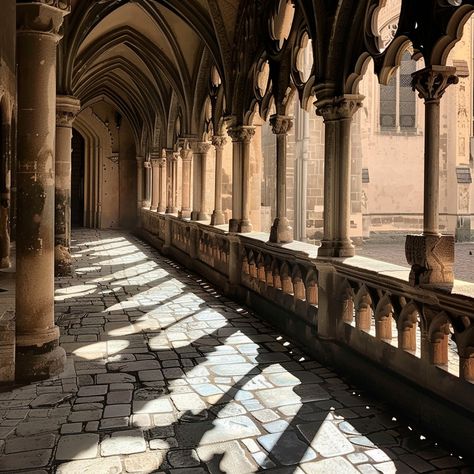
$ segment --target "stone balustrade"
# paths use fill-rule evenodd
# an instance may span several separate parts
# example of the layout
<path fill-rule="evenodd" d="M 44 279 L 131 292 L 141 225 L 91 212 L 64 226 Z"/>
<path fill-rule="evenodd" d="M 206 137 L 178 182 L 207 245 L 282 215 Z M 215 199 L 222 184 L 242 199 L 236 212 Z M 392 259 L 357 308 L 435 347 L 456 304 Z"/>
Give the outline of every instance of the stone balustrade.
<path fill-rule="evenodd" d="M 13 383 L 15 379 L 15 317 L 13 311 L 4 311 L 3 314 L 0 310 L 0 385 Z"/>
<path fill-rule="evenodd" d="M 384 396 L 405 407 L 416 417 L 432 410 L 434 426 L 439 427 L 444 417 L 459 417 L 459 408 L 468 416 L 461 421 L 473 424 L 474 406 L 474 284 L 456 284 L 452 290 L 414 287 L 409 281 L 410 269 L 361 257 L 343 258 L 317 258 L 317 247 L 298 242 L 282 245 L 270 244 L 266 233 L 231 234 L 219 228 L 143 209 L 141 235 L 169 256 L 207 279 L 233 297 L 243 301 L 316 356 L 340 368 L 364 377 L 374 390 L 389 390 Z M 444 403 L 457 408 L 449 412 L 443 404 L 443 414 L 438 416 L 439 405 L 435 403 Z M 423 398 L 422 391 L 430 393 L 429 398 Z M 418 391 L 414 402 L 413 385 Z M 166 228 L 172 229 L 167 236 Z"/>

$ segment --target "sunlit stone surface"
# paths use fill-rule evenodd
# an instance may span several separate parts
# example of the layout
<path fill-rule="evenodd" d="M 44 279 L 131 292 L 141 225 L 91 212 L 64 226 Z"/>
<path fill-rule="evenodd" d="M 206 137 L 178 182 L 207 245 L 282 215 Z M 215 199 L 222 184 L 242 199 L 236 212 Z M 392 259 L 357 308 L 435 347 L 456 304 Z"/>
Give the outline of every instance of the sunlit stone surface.
<path fill-rule="evenodd" d="M 68 354 L 65 372 L 57 378 L 0 393 L 0 472 L 34 469 L 38 472 L 81 473 L 161 472 L 174 473 L 247 473 L 284 468 L 283 473 L 430 472 L 449 468 L 462 473 L 465 463 L 446 446 L 442 447 L 381 402 L 369 398 L 351 383 L 307 356 L 271 327 L 263 323 L 245 308 L 221 295 L 203 280 L 158 255 L 156 251 L 132 237 L 115 232 L 82 231 L 75 234 L 72 244 L 75 276 L 57 279 L 56 316 L 62 331 L 61 344 Z"/>

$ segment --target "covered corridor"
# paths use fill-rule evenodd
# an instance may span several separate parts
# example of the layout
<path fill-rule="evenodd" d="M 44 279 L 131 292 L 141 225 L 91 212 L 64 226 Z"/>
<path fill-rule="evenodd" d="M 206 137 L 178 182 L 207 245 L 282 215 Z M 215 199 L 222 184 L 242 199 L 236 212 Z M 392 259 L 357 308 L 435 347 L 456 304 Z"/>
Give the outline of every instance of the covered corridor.
<path fill-rule="evenodd" d="M 226 297 L 206 281 L 174 263 L 132 235 L 114 231 L 79 230 L 73 234 L 71 251 L 74 259 L 74 277 L 57 277 L 55 297 L 57 322 L 61 329 L 61 344 L 68 354 L 65 372 L 47 381 L 20 386 L 0 393 L 0 472 L 117 473 L 249 473 L 264 470 L 277 473 L 354 473 L 469 472 L 468 462 L 459 457 L 457 452 L 416 427 L 386 403 L 371 396 L 335 371 L 315 361 L 253 312 Z"/>

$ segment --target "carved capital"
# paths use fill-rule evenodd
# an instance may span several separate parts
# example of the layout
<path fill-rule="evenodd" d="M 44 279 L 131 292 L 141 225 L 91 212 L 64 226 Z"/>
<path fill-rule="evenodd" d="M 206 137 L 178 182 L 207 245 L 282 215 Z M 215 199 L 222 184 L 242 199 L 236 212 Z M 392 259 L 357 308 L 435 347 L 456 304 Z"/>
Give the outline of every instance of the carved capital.
<path fill-rule="evenodd" d="M 193 150 L 190 148 L 183 148 L 180 150 L 180 154 L 183 162 L 188 162 L 192 161 L 193 154 Z"/>
<path fill-rule="evenodd" d="M 222 150 L 225 146 L 227 142 L 227 140 L 225 136 L 216 135 L 212 137 L 212 145 L 217 149 L 218 149 Z"/>
<path fill-rule="evenodd" d="M 417 91 L 420 98 L 424 99 L 425 102 L 439 102 L 445 91 L 449 85 L 458 83 L 459 79 L 456 75 L 456 67 L 440 66 L 431 66 L 412 73 L 412 89 Z"/>
<path fill-rule="evenodd" d="M 27 33 L 28 34 L 35 33 L 52 35 L 58 41 L 62 35 L 62 28 L 64 16 L 70 13 L 71 7 L 71 0 L 32 0 L 28 1 L 22 0 L 17 0 L 17 34 Z"/>
<path fill-rule="evenodd" d="M 356 94 L 352 95 L 347 93 L 346 95 L 323 100 L 315 102 L 317 115 L 322 116 L 325 122 L 347 119 L 351 119 L 357 110 L 361 107 L 364 96 Z"/>
<path fill-rule="evenodd" d="M 277 135 L 287 135 L 293 127 L 293 118 L 294 117 L 276 114 L 270 117 L 270 124 L 272 128 L 272 132 Z"/>
<path fill-rule="evenodd" d="M 167 153 L 165 149 L 163 149 L 161 155 L 160 163 L 160 167 L 165 167 L 167 162 Z"/>
<path fill-rule="evenodd" d="M 193 142 L 192 145 L 192 151 L 197 154 L 206 154 L 210 151 L 211 144 L 207 142 Z"/>
<path fill-rule="evenodd" d="M 68 127 L 72 127 L 73 122 L 75 118 L 80 111 L 80 101 L 74 97 L 70 96 L 57 96 L 56 109 L 56 122 L 57 126 Z"/>
<path fill-rule="evenodd" d="M 144 167 L 145 169 L 149 169 L 151 168 L 151 164 L 150 161 L 145 161 L 144 163 Z"/>
<path fill-rule="evenodd" d="M 249 143 L 252 139 L 255 134 L 255 126 L 237 126 L 229 128 L 228 133 L 231 138 L 233 142 L 245 142 Z"/>
<path fill-rule="evenodd" d="M 174 162 L 178 162 L 180 154 L 180 152 L 174 151 L 173 150 L 171 157 L 171 161 Z"/>
<path fill-rule="evenodd" d="M 152 158 L 151 161 L 151 167 L 153 168 L 157 168 L 160 166 L 160 162 L 161 160 L 160 159 Z"/>

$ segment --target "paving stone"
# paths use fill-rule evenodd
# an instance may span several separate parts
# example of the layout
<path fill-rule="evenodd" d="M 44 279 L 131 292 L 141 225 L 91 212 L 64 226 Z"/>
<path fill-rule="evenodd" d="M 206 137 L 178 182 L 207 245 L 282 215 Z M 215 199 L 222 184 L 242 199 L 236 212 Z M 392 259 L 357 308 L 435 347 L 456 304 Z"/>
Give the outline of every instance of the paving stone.
<path fill-rule="evenodd" d="M 246 454 L 237 441 L 230 441 L 232 442 L 221 443 L 205 446 L 201 446 L 197 448 L 197 452 L 200 459 L 205 463 L 207 468 L 211 474 L 220 474 L 224 472 L 231 473 L 231 472 L 240 473 L 249 473 L 257 471 L 256 465 Z"/>
<path fill-rule="evenodd" d="M 104 374 L 97 374 L 97 383 L 100 384 L 125 383 L 132 383 L 136 381 L 136 377 L 133 375 L 125 373 L 108 373 Z"/>
<path fill-rule="evenodd" d="M 133 414 L 142 414 L 165 413 L 173 411 L 173 407 L 169 399 L 165 398 L 160 399 L 143 401 L 141 400 L 133 400 Z"/>
<path fill-rule="evenodd" d="M 124 417 L 129 416 L 131 411 L 131 408 L 129 404 L 121 404 L 117 405 L 107 405 L 104 410 L 103 418 L 107 418 Z"/>
<path fill-rule="evenodd" d="M 132 399 L 132 392 L 131 390 L 127 390 L 125 391 L 112 391 L 107 394 L 107 402 L 109 405 L 130 403 Z"/>
<path fill-rule="evenodd" d="M 118 417 L 116 418 L 112 418 L 102 419 L 100 422 L 100 427 L 99 425 L 100 430 L 105 430 L 121 428 L 127 428 L 129 425 L 129 419 L 126 417 Z"/>
<path fill-rule="evenodd" d="M 99 436 L 96 434 L 76 434 L 78 435 L 63 436 L 60 438 L 55 458 L 60 461 L 69 460 L 76 460 L 96 458 L 98 453 Z"/>
<path fill-rule="evenodd" d="M 61 434 L 71 434 L 80 433 L 82 430 L 83 424 L 81 423 L 69 423 L 67 424 L 63 424 L 61 427 Z"/>
<path fill-rule="evenodd" d="M 300 440 L 294 432 L 284 432 L 283 434 L 279 433 L 265 435 L 258 438 L 258 441 L 265 450 L 270 453 L 271 457 L 284 466 L 288 466 L 314 460 L 316 457 L 316 453 L 310 448 L 308 444 Z"/>
<path fill-rule="evenodd" d="M 325 457 L 339 456 L 353 452 L 355 450 L 353 446 L 341 432 L 330 422 L 323 422 L 321 427 L 314 423 L 311 423 L 298 425 L 298 429 L 303 435 L 310 445 L 314 449 L 320 454 Z"/>
<path fill-rule="evenodd" d="M 4 450 L 5 454 L 10 454 L 19 452 L 32 451 L 43 449 L 54 448 L 56 437 L 53 433 L 49 433 L 44 435 L 25 437 L 18 437 L 10 438 L 6 440 Z"/>
<path fill-rule="evenodd" d="M 158 451 L 151 452 L 141 453 L 129 455 L 124 458 L 124 464 L 126 472 L 131 473 L 136 473 L 153 472 L 160 468 L 160 467 L 165 460 L 165 453 Z"/>
<path fill-rule="evenodd" d="M 57 468 L 56 474 L 121 474 L 123 471 L 120 457 L 116 456 L 114 457 L 98 458 L 89 460 L 73 461 L 61 464 Z"/>
<path fill-rule="evenodd" d="M 195 393 L 190 393 L 186 394 L 171 395 L 171 399 L 176 407 L 180 411 L 185 411 L 189 410 L 196 411 L 205 410 L 207 407 L 206 403 Z"/>
<path fill-rule="evenodd" d="M 168 462 L 172 467 L 179 468 L 191 468 L 197 466 L 199 466 L 200 462 L 197 454 L 195 450 L 173 450 L 168 452 L 167 457 Z"/>
<path fill-rule="evenodd" d="M 101 444 L 100 448 L 102 456 L 122 455 L 143 452 L 146 450 L 146 443 L 142 431 L 138 430 L 129 430 L 125 431 L 121 431 L 114 433 L 109 437 L 104 439 Z"/>
<path fill-rule="evenodd" d="M 38 450 L 4 455 L 0 456 L 0 472 L 13 471 L 39 468 L 47 466 L 50 460 L 52 453 L 52 449 L 42 449 Z"/>
<path fill-rule="evenodd" d="M 52 407 L 63 403 L 72 398 L 72 394 L 47 393 L 40 395 L 33 400 L 30 404 L 30 408 L 48 407 Z"/>
<path fill-rule="evenodd" d="M 305 463 L 301 465 L 302 470 L 307 474 L 357 474 L 360 472 L 352 466 L 350 462 L 341 457 L 334 457 L 336 458 L 327 459 L 315 462 Z"/>
<path fill-rule="evenodd" d="M 28 422 L 23 422 L 18 425 L 15 433 L 19 436 L 27 436 L 39 434 L 49 432 L 56 432 L 59 428 L 62 420 L 56 419 L 49 419 L 45 420 L 41 420 Z"/>
<path fill-rule="evenodd" d="M 76 422 L 80 422 L 100 420 L 101 419 L 103 410 L 101 409 L 96 410 L 72 412 L 69 417 L 69 421 L 73 423 Z"/>
<path fill-rule="evenodd" d="M 295 389 L 291 387 L 282 387 L 273 389 L 261 390 L 256 395 L 259 400 L 268 408 L 274 408 L 286 405 L 296 404 L 301 402 L 305 402 L 330 399 L 330 397 L 326 390 L 315 384 L 309 384 Z"/>

